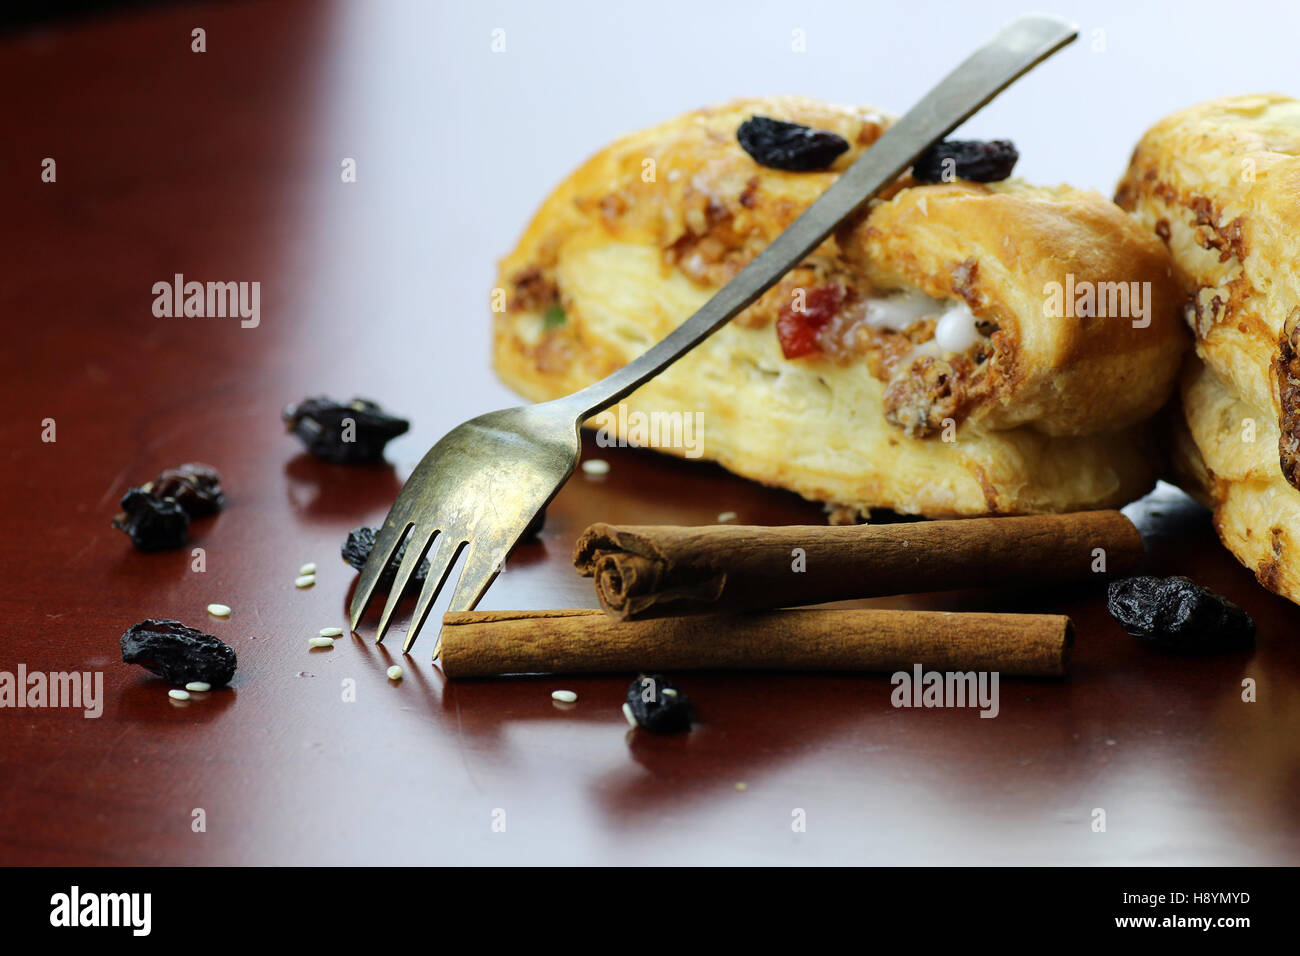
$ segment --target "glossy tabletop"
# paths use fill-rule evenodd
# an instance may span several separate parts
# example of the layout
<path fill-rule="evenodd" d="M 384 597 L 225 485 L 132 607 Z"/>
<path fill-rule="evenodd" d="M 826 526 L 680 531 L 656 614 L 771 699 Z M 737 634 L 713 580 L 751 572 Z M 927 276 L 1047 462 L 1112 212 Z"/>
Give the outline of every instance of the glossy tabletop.
<path fill-rule="evenodd" d="M 491 257 L 462 270 L 454 251 L 521 227 L 541 193 L 535 184 L 487 183 L 474 170 L 510 133 L 419 87 L 413 42 L 387 56 L 353 6 L 251 3 L 155 8 L 0 39 L 0 82 L 11 92 L 5 114 L 0 322 L 4 322 L 0 670 L 103 672 L 103 716 L 50 708 L 0 710 L 0 863 L 80 864 L 679 863 L 1300 863 L 1300 609 L 1267 593 L 1217 544 L 1206 513 L 1171 488 L 1133 508 L 1158 571 L 1189 574 L 1248 608 L 1260 628 L 1255 652 L 1200 659 L 1169 658 L 1138 644 L 1108 618 L 1099 586 L 925 594 L 867 602 L 881 607 L 1068 612 L 1078 628 L 1073 670 L 1066 680 L 1003 679 L 996 720 L 969 709 L 895 709 L 887 675 L 678 674 L 700 714 L 691 734 L 663 738 L 629 731 L 619 709 L 630 675 L 447 682 L 431 659 L 431 635 L 402 659 L 399 634 L 379 647 L 362 634 L 317 651 L 306 643 L 322 626 L 342 626 L 354 574 L 337 556 L 348 528 L 378 523 L 419 455 L 455 422 L 510 401 L 487 365 Z M 483 608 L 595 607 L 591 586 L 570 567 L 572 540 L 590 522 L 709 524 L 725 511 L 750 524 L 822 523 L 822 508 L 703 465 L 635 450 L 595 448 L 589 437 L 584 453 L 610 461 L 607 476 L 577 474 L 553 504 L 540 540 L 517 549 Z M 108 524 L 122 493 L 166 467 L 194 459 L 214 464 L 226 478 L 228 509 L 192 528 L 206 568 L 198 572 L 192 550 L 140 555 Z M 389 446 L 390 467 L 341 467 L 307 457 L 278 420 L 283 404 L 317 393 L 370 396 L 413 420 L 412 432 Z M 234 686 L 185 703 L 170 701 L 166 684 L 120 662 L 117 639 L 131 622 L 172 616 L 223 637 L 240 655 Z M 260 320 L 155 317 L 152 286 L 179 273 L 198 281 L 260 281 Z M 520 192 L 517 220 L 501 232 L 465 213 L 467 193 L 498 188 Z M 320 566 L 314 588 L 293 587 L 300 564 Z M 206 29 L 207 53 L 191 51 L 193 28 Z M 344 159 L 357 160 L 357 183 L 340 181 Z M 576 706 L 552 702 L 555 688 L 577 691 Z M 206 615 L 211 601 L 234 608 L 228 621 Z M 41 181 L 44 158 L 56 159 L 56 182 Z M 1257 701 L 1242 701 L 1242 679 L 1256 681 Z M 384 669 L 400 660 L 406 677 L 391 683 Z"/>

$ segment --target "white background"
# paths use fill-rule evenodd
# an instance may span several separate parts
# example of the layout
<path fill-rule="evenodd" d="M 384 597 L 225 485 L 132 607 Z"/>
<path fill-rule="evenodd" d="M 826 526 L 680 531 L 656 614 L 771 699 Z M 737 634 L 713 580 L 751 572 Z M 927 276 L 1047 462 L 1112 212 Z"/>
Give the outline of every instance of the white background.
<path fill-rule="evenodd" d="M 329 119 L 326 154 L 357 156 L 367 206 L 355 236 L 324 236 L 310 266 L 319 273 L 339 272 L 329 295 L 359 296 L 358 309 L 395 309 L 414 318 L 410 347 L 386 361 L 386 374 L 439 381 L 437 409 L 419 415 L 419 446 L 476 412 L 517 401 L 488 372 L 491 287 L 496 259 L 508 251 L 545 195 L 579 163 L 619 134 L 703 105 L 740 96 L 797 93 L 902 113 L 947 71 L 1026 7 L 1014 2 L 688 2 L 398 2 L 344 4 L 327 75 L 319 85 Z M 1111 194 L 1138 137 L 1153 121 L 1175 109 L 1221 95 L 1274 90 L 1300 95 L 1300 4 L 1245 2 L 1108 2 L 1044 7 L 1079 24 L 1080 39 L 1026 76 L 962 128 L 957 135 L 1012 138 L 1021 152 L 1017 174 L 1042 183 L 1067 182 Z M 377 245 L 387 247 L 382 275 L 347 275 L 359 243 L 373 262 Z M 375 394 L 392 394 L 375 373 L 353 374 Z M 505 30 L 506 52 L 492 53 L 492 31 Z M 795 29 L 803 29 L 808 52 L 791 52 Z"/>

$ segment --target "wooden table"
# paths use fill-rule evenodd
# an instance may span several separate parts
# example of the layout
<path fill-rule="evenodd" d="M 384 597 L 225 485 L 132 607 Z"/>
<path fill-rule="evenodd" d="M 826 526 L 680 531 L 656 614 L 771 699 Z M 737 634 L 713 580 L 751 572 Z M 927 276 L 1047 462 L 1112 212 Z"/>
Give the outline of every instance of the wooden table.
<path fill-rule="evenodd" d="M 895 710 L 887 676 L 681 674 L 702 718 L 689 736 L 630 734 L 619 711 L 628 676 L 447 682 L 430 659 L 427 635 L 409 658 L 355 637 L 326 652 L 306 645 L 321 626 L 342 625 L 353 573 L 337 556 L 348 528 L 378 522 L 421 452 L 455 422 L 504 400 L 486 358 L 490 259 L 470 276 L 442 270 L 438 251 L 478 241 L 475 223 L 438 221 L 410 189 L 444 190 L 426 124 L 405 143 L 369 114 L 420 105 L 370 103 L 336 81 L 349 36 L 332 5 L 240 5 L 161 8 L 6 38 L 0 46 L 0 78 L 10 91 L 3 169 L 4 474 L 2 671 L 102 670 L 106 701 L 101 719 L 57 709 L 0 711 L 0 862 L 75 864 L 476 863 L 1294 863 L 1300 860 L 1300 611 L 1266 592 L 1217 544 L 1205 513 L 1172 490 L 1130 509 L 1150 541 L 1154 568 L 1193 576 L 1248 608 L 1260 627 L 1255 653 L 1186 661 L 1160 655 L 1129 637 L 1107 616 L 1098 587 L 923 595 L 871 602 L 877 606 L 1069 612 L 1077 623 L 1077 655 L 1068 680 L 1003 680 L 1000 717 L 985 721 L 973 710 Z M 594 606 L 592 591 L 568 564 L 573 537 L 590 522 L 709 523 L 726 510 L 745 523 L 820 523 L 821 508 L 695 462 L 588 446 L 613 466 L 603 479 L 579 474 L 554 502 L 541 541 L 518 549 L 484 608 Z M 123 492 L 164 467 L 195 459 L 214 463 L 227 479 L 229 509 L 193 529 L 207 570 L 193 571 L 191 551 L 140 555 L 108 523 Z M 304 455 L 277 418 L 283 404 L 313 393 L 371 396 L 414 419 L 412 432 L 389 448 L 395 468 L 334 467 Z M 119 661 L 118 638 L 128 624 L 149 617 L 177 617 L 229 640 L 241 660 L 233 688 L 178 706 L 160 682 Z M 261 281 L 261 324 L 244 330 L 235 319 L 154 317 L 152 285 L 179 272 L 198 280 Z M 316 587 L 297 591 L 292 581 L 303 561 L 320 565 Z M 361 157 L 358 183 L 339 182 L 343 156 Z M 577 706 L 560 710 L 549 696 L 559 686 L 578 691 Z M 208 53 L 190 52 L 190 27 L 207 27 Z M 206 616 L 210 601 L 235 608 L 228 622 Z M 41 182 L 42 158 L 56 158 L 57 182 Z M 1257 681 L 1258 702 L 1241 701 L 1244 677 Z M 406 679 L 389 683 L 384 668 L 400 658 Z M 1106 809 L 1107 831 L 1093 832 L 1093 809 Z M 56 442 L 42 442 L 43 420 L 56 421 Z M 385 65 L 362 61 L 350 77 Z M 807 832 L 791 830 L 801 808 Z"/>

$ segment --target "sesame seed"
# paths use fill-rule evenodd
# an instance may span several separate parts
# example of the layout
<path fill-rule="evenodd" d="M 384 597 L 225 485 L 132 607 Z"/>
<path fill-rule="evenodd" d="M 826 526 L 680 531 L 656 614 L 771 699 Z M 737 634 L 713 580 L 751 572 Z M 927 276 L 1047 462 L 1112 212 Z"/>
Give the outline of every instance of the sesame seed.
<path fill-rule="evenodd" d="M 717 523 L 727 523 L 735 521 L 738 517 L 737 513 L 733 511 L 727 511 L 719 514 L 717 517 Z"/>
<path fill-rule="evenodd" d="M 309 640 L 309 644 L 313 647 L 324 648 L 332 648 L 335 642 L 333 637 L 314 637 Z"/>
<path fill-rule="evenodd" d="M 326 627 L 319 630 L 319 634 L 323 637 L 339 637 L 344 633 L 340 627 Z"/>
<path fill-rule="evenodd" d="M 388 668 L 386 672 L 388 679 L 396 681 L 401 679 L 403 675 L 402 668 L 398 665 L 393 665 Z"/>
<path fill-rule="evenodd" d="M 231 613 L 231 609 L 228 605 L 214 603 L 207 606 L 207 612 L 211 615 L 218 617 L 229 617 Z"/>
<path fill-rule="evenodd" d="M 630 703 L 625 702 L 622 706 L 622 711 L 625 718 L 630 725 L 634 727 L 638 727 L 638 724 L 631 706 Z"/>
<path fill-rule="evenodd" d="M 747 790 L 747 784 L 743 782 L 738 782 L 735 786 L 736 790 L 742 792 Z"/>
<path fill-rule="evenodd" d="M 300 588 L 305 588 L 313 586 L 315 582 L 315 575 L 301 575 L 294 580 L 295 587 Z"/>
<path fill-rule="evenodd" d="M 610 470 L 609 462 L 601 459 L 589 459 L 582 461 L 581 466 L 584 473 L 591 475 L 606 475 Z"/>
<path fill-rule="evenodd" d="M 211 690 L 211 686 L 209 683 L 201 681 L 190 681 L 185 686 L 185 690 L 195 692 L 207 692 Z"/>
<path fill-rule="evenodd" d="M 302 565 L 298 573 L 300 576 L 313 575 L 316 573 L 316 564 L 313 562 L 309 562 Z"/>
<path fill-rule="evenodd" d="M 187 691 L 178 689 L 171 689 L 168 693 L 170 698 L 181 701 L 190 700 L 190 695 Z"/>
<path fill-rule="evenodd" d="M 673 697 L 677 696 L 678 692 L 675 688 L 664 688 L 662 691 L 662 695 L 666 697 Z"/>
<path fill-rule="evenodd" d="M 576 692 L 569 690 L 555 690 L 551 695 L 554 700 L 569 703 L 577 702 L 578 696 Z"/>

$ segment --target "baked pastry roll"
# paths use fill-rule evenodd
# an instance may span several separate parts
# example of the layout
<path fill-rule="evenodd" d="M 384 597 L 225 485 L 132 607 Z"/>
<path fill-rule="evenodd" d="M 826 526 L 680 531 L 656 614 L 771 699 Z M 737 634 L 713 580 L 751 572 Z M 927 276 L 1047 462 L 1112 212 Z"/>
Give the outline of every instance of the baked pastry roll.
<path fill-rule="evenodd" d="M 1186 292 L 1185 317 L 1195 335 L 1197 362 L 1187 370 L 1181 389 L 1186 427 L 1179 443 L 1180 482 L 1214 508 L 1216 525 L 1223 542 L 1267 587 L 1300 603 L 1300 453 L 1300 336 L 1300 282 L 1296 242 L 1300 232 L 1300 102 L 1277 94 L 1228 97 L 1185 109 L 1158 122 L 1138 143 L 1116 199 L 1169 246 Z"/>
<path fill-rule="evenodd" d="M 877 507 L 934 517 L 1063 511 L 1118 506 L 1148 491 L 1160 467 L 1143 423 L 1169 397 L 1187 337 L 1178 317 L 1179 290 L 1165 246 L 1098 193 L 1018 182 L 918 184 L 905 177 L 727 326 L 627 399 L 625 412 L 599 422 L 622 437 L 637 416 L 701 414 L 703 455 L 746 477 L 861 512 Z M 533 401 L 559 397 L 599 379 L 631 360 L 686 319 L 818 197 L 889 125 L 882 113 L 786 97 L 744 100 L 694 112 L 619 140 L 584 164 L 545 201 L 514 250 L 500 263 L 494 332 L 494 365 L 505 382 Z M 760 165 L 736 142 L 737 127 L 754 115 L 836 132 L 850 147 L 825 171 L 788 172 Z"/>

